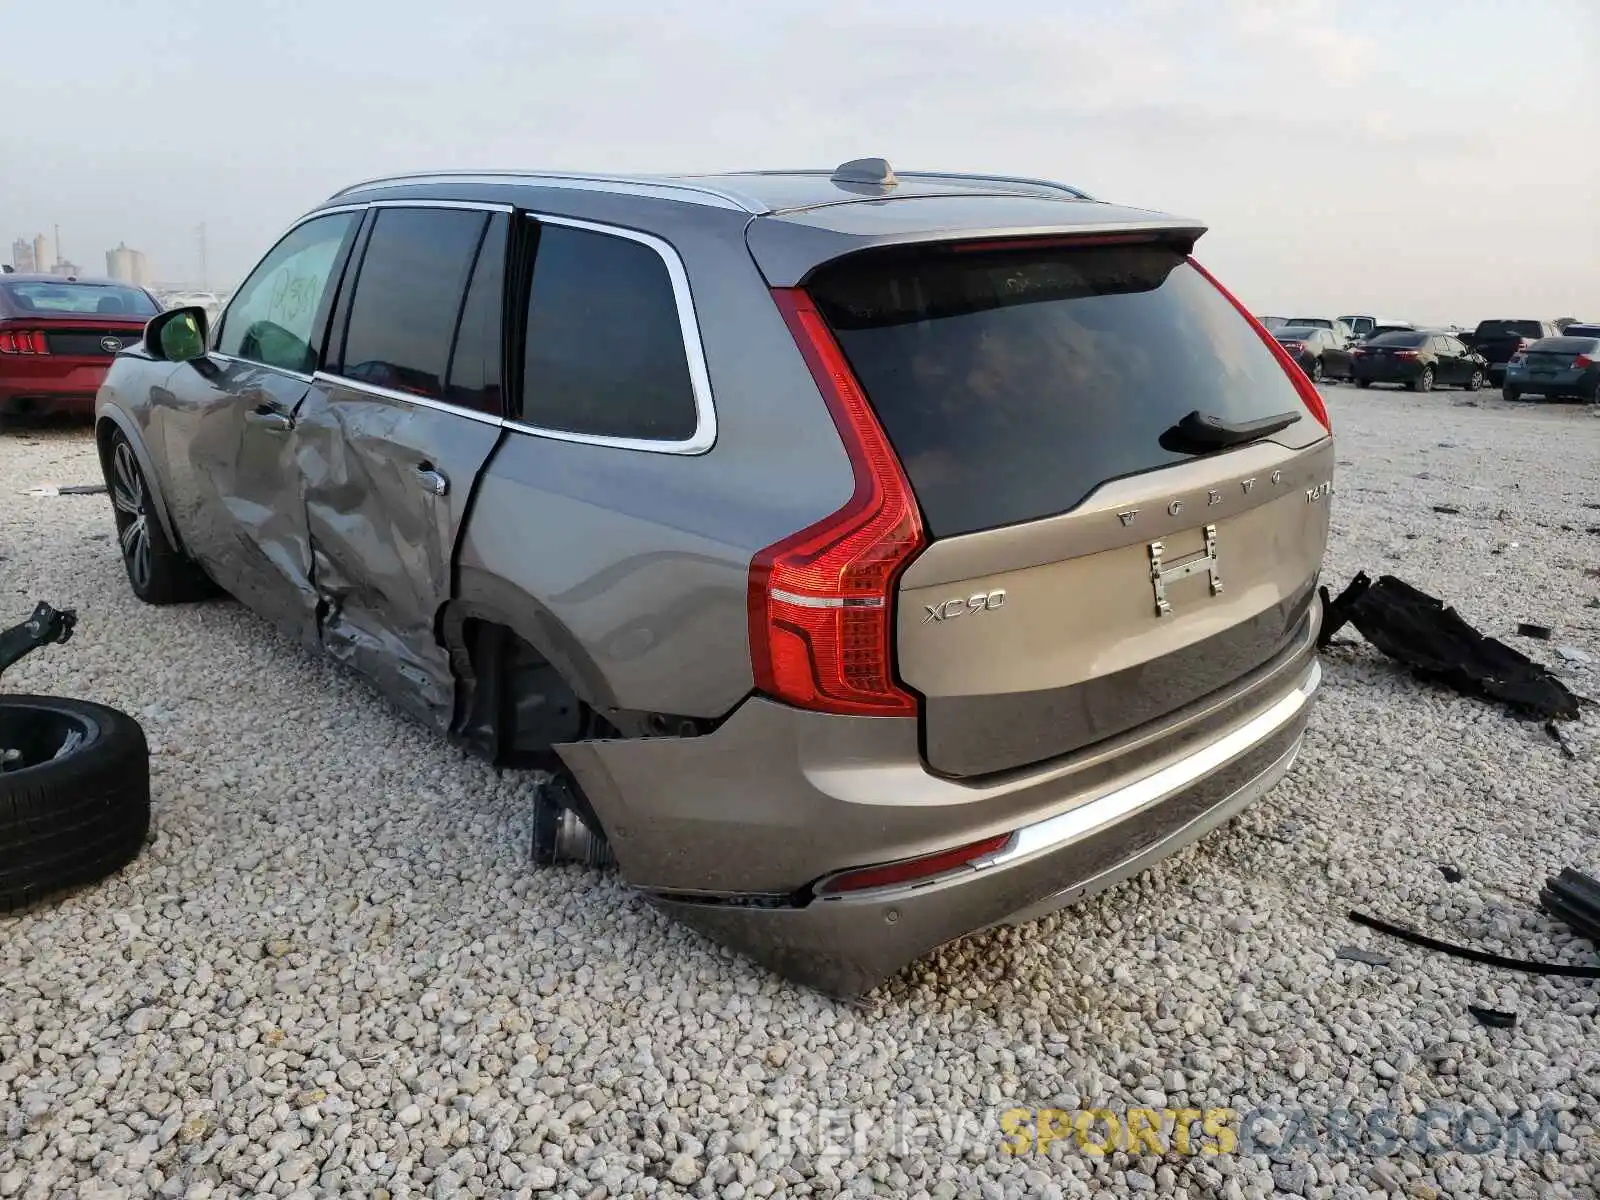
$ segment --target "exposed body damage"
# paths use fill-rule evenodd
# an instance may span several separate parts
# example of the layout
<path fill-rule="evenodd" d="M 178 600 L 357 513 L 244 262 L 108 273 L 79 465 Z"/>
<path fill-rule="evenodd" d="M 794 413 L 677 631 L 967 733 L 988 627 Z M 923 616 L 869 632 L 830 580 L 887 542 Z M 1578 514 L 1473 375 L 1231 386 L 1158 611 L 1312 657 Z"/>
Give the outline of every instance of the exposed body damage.
<path fill-rule="evenodd" d="M 162 313 L 115 363 L 97 404 L 102 452 L 141 476 L 135 517 L 163 533 L 152 603 L 193 595 L 162 574 L 193 566 L 300 641 L 347 664 L 403 709 L 493 764 L 535 772 L 534 858 L 609 865 L 659 908 L 804 983 L 840 996 L 865 989 L 941 942 L 995 922 L 1018 921 L 1092 894 L 1227 820 L 1290 769 L 1317 688 L 1318 570 L 1327 532 L 1334 450 L 1321 400 L 1272 341 L 1189 256 L 1202 225 L 1100 203 L 1055 183 L 899 172 L 868 159 L 841 172 L 634 179 L 452 174 L 398 178 L 346 190 L 295 224 L 237 291 L 214 330 L 198 308 Z"/>

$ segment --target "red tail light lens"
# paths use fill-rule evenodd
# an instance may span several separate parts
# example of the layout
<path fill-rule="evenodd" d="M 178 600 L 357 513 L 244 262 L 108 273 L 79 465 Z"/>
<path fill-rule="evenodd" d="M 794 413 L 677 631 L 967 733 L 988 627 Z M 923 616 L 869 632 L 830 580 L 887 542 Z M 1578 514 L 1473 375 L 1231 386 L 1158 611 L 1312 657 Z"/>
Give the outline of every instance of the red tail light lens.
<path fill-rule="evenodd" d="M 1200 264 L 1191 257 L 1187 260 L 1195 270 L 1218 290 L 1250 325 L 1289 376 L 1304 404 L 1313 417 L 1331 433 L 1331 422 L 1321 396 L 1315 386 L 1289 353 L 1240 301 Z"/>
<path fill-rule="evenodd" d="M 917 504 L 898 460 L 830 330 L 804 289 L 773 289 L 776 302 L 830 410 L 853 466 L 855 486 L 851 499 L 834 514 L 756 554 L 752 562 L 748 589 L 749 630 L 754 678 L 760 691 L 797 707 L 833 713 L 906 716 L 918 713 L 918 700 L 896 683 L 893 659 L 893 592 L 900 573 L 926 543 Z"/>
<path fill-rule="evenodd" d="M 23 330 L 0 330 L 0 353 L 27 355 L 46 355 L 50 353 L 44 332 Z"/>
<path fill-rule="evenodd" d="M 1395 350 L 1394 357 L 1405 359 L 1414 359 L 1418 357 L 1418 352 L 1414 350 Z"/>
<path fill-rule="evenodd" d="M 887 886 L 928 879 L 966 865 L 1001 849 L 1011 840 L 1011 834 L 1001 834 L 950 850 L 885 865 L 841 873 L 823 882 L 816 890 L 821 894 L 834 894 Z"/>
<path fill-rule="evenodd" d="M 1581 369 L 1595 365 L 1596 360 L 1581 354 L 1574 357 L 1571 367 Z"/>

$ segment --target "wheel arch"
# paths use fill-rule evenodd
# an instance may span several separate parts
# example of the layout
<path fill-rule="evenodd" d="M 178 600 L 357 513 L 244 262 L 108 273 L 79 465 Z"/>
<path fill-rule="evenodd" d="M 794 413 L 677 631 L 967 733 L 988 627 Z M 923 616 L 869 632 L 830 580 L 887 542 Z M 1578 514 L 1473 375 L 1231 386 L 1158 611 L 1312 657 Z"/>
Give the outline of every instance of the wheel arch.
<path fill-rule="evenodd" d="M 161 477 L 145 443 L 139 424 L 115 405 L 104 405 L 97 415 L 95 427 L 96 450 L 104 473 L 110 480 L 110 467 L 109 456 L 113 434 L 120 434 L 129 444 L 141 471 L 162 528 L 170 545 L 181 552 L 183 547 L 167 506 Z"/>

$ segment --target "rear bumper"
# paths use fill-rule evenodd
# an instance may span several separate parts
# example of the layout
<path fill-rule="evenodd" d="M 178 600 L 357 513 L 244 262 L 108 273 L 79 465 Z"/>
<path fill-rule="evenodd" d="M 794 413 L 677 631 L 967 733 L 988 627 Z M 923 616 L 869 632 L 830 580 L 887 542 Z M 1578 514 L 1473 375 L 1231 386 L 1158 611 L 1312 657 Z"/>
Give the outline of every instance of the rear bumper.
<path fill-rule="evenodd" d="M 1593 396 L 1600 381 L 1600 372 L 1584 371 L 1570 371 L 1547 375 L 1534 375 L 1521 371 L 1506 371 L 1503 383 L 1527 395 L 1562 396 Z"/>
<path fill-rule="evenodd" d="M 1313 642 L 1320 614 L 1313 608 L 1301 642 L 1229 694 L 1195 704 L 1155 732 L 1139 731 L 1056 764 L 975 786 L 933 777 L 913 758 L 914 777 L 893 756 L 828 734 L 812 722 L 856 723 L 751 701 L 717 733 L 700 738 L 586 743 L 562 750 L 611 837 L 623 875 L 664 912 L 790 978 L 831 995 L 858 995 L 944 942 L 995 924 L 1025 920 L 1092 895 L 1190 843 L 1245 808 L 1281 778 L 1294 760 L 1320 678 Z M 913 857 L 1007 833 L 1006 847 L 971 865 L 917 884 L 816 896 L 808 884 L 834 871 Z M 879 740 L 899 726 L 915 723 L 863 717 Z"/>
<path fill-rule="evenodd" d="M 92 415 L 96 394 L 109 369 L 110 358 L 91 359 L 66 356 L 44 356 L 37 358 L 8 355 L 6 361 L 0 364 L 0 413 L 27 411 L 68 413 Z"/>
<path fill-rule="evenodd" d="M 1379 383 L 1389 382 L 1396 383 L 1408 383 L 1418 378 L 1421 374 L 1423 365 L 1419 362 L 1404 363 L 1374 363 L 1358 358 L 1352 365 L 1352 374 L 1355 379 Z"/>

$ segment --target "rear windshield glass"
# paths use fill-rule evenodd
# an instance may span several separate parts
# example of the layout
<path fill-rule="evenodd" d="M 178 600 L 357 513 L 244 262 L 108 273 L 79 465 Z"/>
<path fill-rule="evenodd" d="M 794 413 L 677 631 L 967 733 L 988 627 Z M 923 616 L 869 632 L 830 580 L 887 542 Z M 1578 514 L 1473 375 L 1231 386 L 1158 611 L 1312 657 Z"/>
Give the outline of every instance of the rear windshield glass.
<path fill-rule="evenodd" d="M 1479 323 L 1474 335 L 1481 338 L 1491 338 L 1509 336 L 1539 337 L 1545 331 L 1538 320 L 1489 320 Z"/>
<path fill-rule="evenodd" d="M 159 311 L 148 295 L 138 288 L 77 283 L 58 283 L 39 281 L 28 281 L 3 284 L 10 306 L 24 313 L 35 312 L 46 314 L 85 315 L 151 316 Z"/>
<path fill-rule="evenodd" d="M 1281 341 L 1290 340 L 1298 340 L 1315 336 L 1320 330 L 1314 327 L 1299 326 L 1301 327 L 1284 327 L 1277 330 L 1274 335 Z"/>
<path fill-rule="evenodd" d="M 1291 318 L 1288 322 L 1289 326 L 1324 328 L 1332 328 L 1332 323 L 1329 319 L 1315 318 Z"/>
<path fill-rule="evenodd" d="M 1072 509 L 1102 482 L 1187 461 L 1192 455 L 1162 448 L 1162 434 L 1194 409 L 1236 421 L 1306 411 L 1291 381 L 1260 337 L 1231 304 L 1174 249 L 1153 245 L 1077 248 L 1059 246 L 975 251 L 956 248 L 847 259 L 822 273 L 807 288 L 832 328 L 908 473 L 931 535 L 948 536 L 1051 516 Z M 1281 435 L 1293 444 L 1307 444 L 1322 432 L 1308 416 Z"/>
<path fill-rule="evenodd" d="M 1429 335 L 1410 332 L 1392 332 L 1379 335 L 1371 339 L 1366 345 L 1376 346 L 1417 347 L 1425 344 L 1430 340 Z"/>
<path fill-rule="evenodd" d="M 1580 354 L 1593 354 L 1600 346 L 1600 338 L 1577 336 L 1564 336 L 1540 339 L 1532 344 L 1529 352 Z"/>

